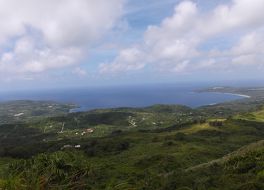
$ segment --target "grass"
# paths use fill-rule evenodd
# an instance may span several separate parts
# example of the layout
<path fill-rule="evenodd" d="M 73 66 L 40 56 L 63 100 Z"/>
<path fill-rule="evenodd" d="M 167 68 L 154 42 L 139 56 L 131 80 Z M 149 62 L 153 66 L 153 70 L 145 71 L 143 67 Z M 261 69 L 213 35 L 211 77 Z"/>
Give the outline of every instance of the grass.
<path fill-rule="evenodd" d="M 207 130 L 211 131 L 209 130 L 221 131 L 221 129 L 218 129 L 220 128 L 210 126 L 209 123 L 206 123 L 202 124 L 196 124 L 191 126 L 191 127 L 180 130 L 179 132 L 182 132 L 186 134 L 191 134 L 199 132 L 200 131 Z"/>
<path fill-rule="evenodd" d="M 264 122 L 264 108 L 261 109 L 257 111 L 248 113 L 240 114 L 237 115 L 233 118 L 238 119 L 251 121 L 255 121 Z"/>

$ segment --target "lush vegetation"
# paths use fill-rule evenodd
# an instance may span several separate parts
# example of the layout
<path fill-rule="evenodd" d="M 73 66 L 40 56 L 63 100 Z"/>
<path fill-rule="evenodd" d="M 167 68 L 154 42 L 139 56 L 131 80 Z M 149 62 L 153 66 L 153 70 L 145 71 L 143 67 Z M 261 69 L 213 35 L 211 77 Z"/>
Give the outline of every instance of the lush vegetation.
<path fill-rule="evenodd" d="M 45 117 L 50 117 L 50 116 L 66 114 L 68 113 L 70 109 L 75 107 L 75 105 L 68 104 L 64 104 L 48 101 L 36 101 L 23 100 L 19 101 L 0 102 L 0 124 L 2 124 L 25 122 L 39 119 Z"/>
<path fill-rule="evenodd" d="M 243 103 L 244 99 L 240 105 L 238 101 L 229 104 L 243 107 L 242 111 L 224 104 L 193 109 L 184 106 L 162 105 L 157 105 L 145 108 L 127 108 L 96 110 L 80 113 L 74 113 L 52 117 L 45 117 L 25 123 L 12 123 L 0 125 L 0 182 L 0 189 L 77 189 L 89 189 L 93 190 L 102 189 L 137 189 L 150 190 L 157 189 L 164 190 L 217 189 L 257 190 L 264 189 L 264 112 L 262 101 L 257 104 Z"/>

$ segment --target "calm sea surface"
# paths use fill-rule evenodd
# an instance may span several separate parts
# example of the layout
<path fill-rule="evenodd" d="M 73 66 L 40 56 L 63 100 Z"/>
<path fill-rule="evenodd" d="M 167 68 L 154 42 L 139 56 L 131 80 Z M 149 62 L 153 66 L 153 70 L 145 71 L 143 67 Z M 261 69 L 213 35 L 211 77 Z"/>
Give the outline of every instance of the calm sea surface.
<path fill-rule="evenodd" d="M 161 85 L 157 86 L 151 85 L 147 86 L 110 87 L 93 88 L 71 89 L 62 90 L 30 91 L 4 92 L 0 93 L 0 101 L 19 100 L 49 100 L 67 103 L 73 103 L 78 105 L 81 107 L 71 111 L 83 111 L 100 108 L 130 107 L 143 107 L 155 104 L 177 104 L 186 105 L 191 107 L 195 107 L 240 99 L 243 98 L 236 95 L 216 93 L 196 93 L 195 90 L 200 88 L 196 86 L 189 87 L 176 85 Z"/>

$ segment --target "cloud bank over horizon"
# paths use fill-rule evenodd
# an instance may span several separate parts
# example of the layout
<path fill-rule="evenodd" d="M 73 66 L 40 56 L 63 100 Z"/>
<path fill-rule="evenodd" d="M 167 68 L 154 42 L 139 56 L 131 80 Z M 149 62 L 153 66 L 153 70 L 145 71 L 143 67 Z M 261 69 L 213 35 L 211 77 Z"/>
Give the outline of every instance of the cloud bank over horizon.
<path fill-rule="evenodd" d="M 211 7 L 206 7 L 206 3 L 198 0 L 167 0 L 162 3 L 148 7 L 154 12 L 160 10 L 167 10 L 168 15 L 149 15 L 150 20 L 146 18 L 149 13 L 142 8 L 149 6 L 143 3 L 139 8 L 136 1 L 126 0 L 80 0 L 76 1 L 70 0 L 45 1 L 27 0 L 0 0 L 0 83 L 11 83 L 18 80 L 35 81 L 41 80 L 50 81 L 63 78 L 64 84 L 71 80 L 80 83 L 113 80 L 113 83 L 127 74 L 148 81 L 147 75 L 159 76 L 154 80 L 161 81 L 163 76 L 169 75 L 176 80 L 180 78 L 189 77 L 194 80 L 209 73 L 213 77 L 214 75 L 224 79 L 234 76 L 241 78 L 247 75 L 261 76 L 264 69 L 264 0 L 234 0 L 217 2 Z M 124 82 L 132 80 L 127 77 Z M 169 5 L 174 4 L 174 9 Z"/>

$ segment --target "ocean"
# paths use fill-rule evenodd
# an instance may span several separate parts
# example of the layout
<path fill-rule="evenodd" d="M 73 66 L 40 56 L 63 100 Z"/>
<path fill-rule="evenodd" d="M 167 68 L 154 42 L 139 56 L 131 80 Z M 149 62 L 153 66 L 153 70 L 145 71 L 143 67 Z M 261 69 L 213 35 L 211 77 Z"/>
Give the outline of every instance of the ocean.
<path fill-rule="evenodd" d="M 0 93 L 0 101 L 21 100 L 48 100 L 66 103 L 78 104 L 79 108 L 71 110 L 73 112 L 82 111 L 86 111 L 94 109 L 103 108 L 130 107 L 144 107 L 156 104 L 176 104 L 185 105 L 193 108 L 205 105 L 215 104 L 244 98 L 238 95 L 206 92 L 202 93 L 195 92 L 197 89 L 204 88 L 204 86 L 195 86 L 173 85 L 141 85 L 139 86 L 130 86 L 108 87 L 99 87 L 64 89 L 43 90 L 35 91 L 22 91 L 4 92 Z"/>

